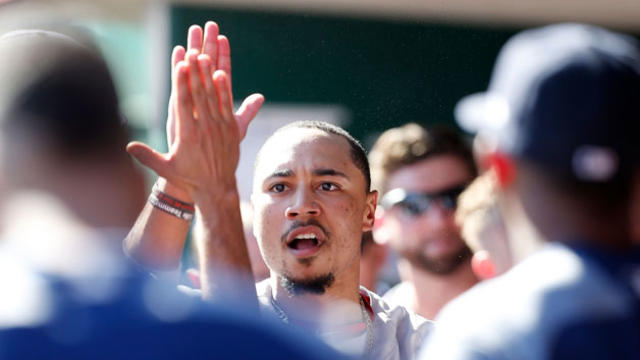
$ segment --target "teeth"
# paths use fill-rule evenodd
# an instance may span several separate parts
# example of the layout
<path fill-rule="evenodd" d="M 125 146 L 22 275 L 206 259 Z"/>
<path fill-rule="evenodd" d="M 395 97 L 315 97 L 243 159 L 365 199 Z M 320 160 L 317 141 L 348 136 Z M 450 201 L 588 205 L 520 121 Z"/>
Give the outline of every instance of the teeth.
<path fill-rule="evenodd" d="M 295 238 L 298 239 L 315 239 L 317 235 L 310 233 L 308 234 L 301 234 L 296 236 Z"/>

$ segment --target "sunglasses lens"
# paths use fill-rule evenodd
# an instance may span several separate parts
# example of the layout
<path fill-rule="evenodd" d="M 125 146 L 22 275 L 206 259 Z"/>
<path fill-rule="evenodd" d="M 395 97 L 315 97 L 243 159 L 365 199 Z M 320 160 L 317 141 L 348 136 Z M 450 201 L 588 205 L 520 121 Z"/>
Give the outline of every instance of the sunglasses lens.
<path fill-rule="evenodd" d="M 436 203 L 442 210 L 453 211 L 457 208 L 457 199 L 461 192 L 464 190 L 465 186 L 459 186 L 436 193 L 408 193 L 401 189 L 397 189 L 393 190 L 383 198 L 382 202 L 386 208 L 396 207 L 401 210 L 402 214 L 408 217 L 416 217 L 428 211 Z"/>
<path fill-rule="evenodd" d="M 464 187 L 458 187 L 434 194 L 414 193 L 406 195 L 405 199 L 398 203 L 396 205 L 402 209 L 403 214 L 409 217 L 416 217 L 428 211 L 430 207 L 437 203 L 443 210 L 450 211 L 454 211 L 457 206 L 457 198 L 464 189 Z"/>
<path fill-rule="evenodd" d="M 410 217 L 414 217 L 419 215 L 423 213 L 428 210 L 429 204 L 429 200 L 425 199 L 421 201 L 421 199 L 407 199 L 397 205 L 402 209 L 403 214 Z"/>
<path fill-rule="evenodd" d="M 455 210 L 457 206 L 457 201 L 460 194 L 464 191 L 464 187 L 458 187 L 442 193 L 438 195 L 440 202 L 445 209 L 450 210 Z"/>
<path fill-rule="evenodd" d="M 455 210 L 457 205 L 457 196 L 455 196 L 450 194 L 446 194 L 448 195 L 443 195 L 438 198 L 440 204 L 441 204 L 444 209 L 449 210 Z"/>

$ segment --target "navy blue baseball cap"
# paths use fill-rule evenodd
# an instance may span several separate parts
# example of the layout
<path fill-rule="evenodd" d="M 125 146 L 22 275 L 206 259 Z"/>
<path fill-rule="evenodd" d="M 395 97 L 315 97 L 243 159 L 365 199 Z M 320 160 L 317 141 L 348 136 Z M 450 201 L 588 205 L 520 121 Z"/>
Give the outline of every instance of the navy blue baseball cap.
<path fill-rule="evenodd" d="M 521 32 L 510 39 L 499 53 L 487 92 L 466 96 L 456 105 L 455 114 L 458 125 L 470 132 L 483 134 L 494 140 L 498 151 L 511 157 L 516 161 L 527 161 L 557 175 L 582 182 L 606 183 L 628 177 L 638 163 L 640 126 L 640 52 L 637 41 L 632 37 L 593 26 L 580 24 L 558 24 Z"/>

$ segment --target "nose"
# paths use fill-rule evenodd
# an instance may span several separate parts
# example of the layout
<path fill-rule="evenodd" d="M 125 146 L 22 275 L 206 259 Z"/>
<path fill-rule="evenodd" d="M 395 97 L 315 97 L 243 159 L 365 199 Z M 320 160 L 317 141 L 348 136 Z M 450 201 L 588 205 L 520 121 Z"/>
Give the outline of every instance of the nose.
<path fill-rule="evenodd" d="M 307 189 L 299 188 L 299 189 L 294 198 L 294 202 L 286 208 L 285 212 L 285 216 L 290 220 L 298 219 L 302 217 L 314 216 L 318 216 L 320 213 L 320 209 L 317 204 L 313 195 L 313 192 Z"/>

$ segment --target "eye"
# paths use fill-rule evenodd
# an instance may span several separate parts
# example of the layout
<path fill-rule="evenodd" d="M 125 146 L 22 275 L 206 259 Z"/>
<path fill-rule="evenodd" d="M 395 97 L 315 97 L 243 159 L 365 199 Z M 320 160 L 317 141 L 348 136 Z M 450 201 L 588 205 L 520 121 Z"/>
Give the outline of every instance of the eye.
<path fill-rule="evenodd" d="M 339 187 L 336 185 L 332 183 L 328 182 L 325 182 L 321 184 L 320 187 L 323 191 L 334 191 L 339 190 Z"/>
<path fill-rule="evenodd" d="M 278 193 L 282 192 L 286 190 L 286 185 L 281 183 L 278 183 L 271 186 L 269 190 L 272 192 Z"/>

